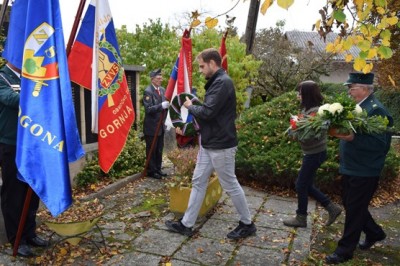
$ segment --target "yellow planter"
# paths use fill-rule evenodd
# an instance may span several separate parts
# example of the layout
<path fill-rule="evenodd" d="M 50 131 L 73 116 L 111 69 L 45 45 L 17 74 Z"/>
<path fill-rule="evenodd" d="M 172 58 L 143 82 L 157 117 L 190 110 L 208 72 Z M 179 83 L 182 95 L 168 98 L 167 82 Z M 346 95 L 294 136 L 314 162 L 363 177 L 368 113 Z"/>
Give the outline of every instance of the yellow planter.
<path fill-rule="evenodd" d="M 60 236 L 65 237 L 68 242 L 72 245 L 76 245 L 81 241 L 82 237 L 82 235 L 86 233 L 94 227 L 101 217 L 101 216 L 97 217 L 96 217 L 91 220 L 82 221 L 78 222 L 70 222 L 62 223 L 45 221 L 45 223 L 49 228 Z"/>
<path fill-rule="evenodd" d="M 186 210 L 188 205 L 191 189 L 186 187 L 175 187 L 169 189 L 170 197 L 170 201 L 169 205 L 170 207 L 170 211 L 178 215 L 182 215 Z M 199 216 L 203 216 L 214 207 L 221 197 L 222 195 L 222 188 L 218 180 L 218 177 L 213 177 L 209 182 L 204 200 L 200 209 Z"/>

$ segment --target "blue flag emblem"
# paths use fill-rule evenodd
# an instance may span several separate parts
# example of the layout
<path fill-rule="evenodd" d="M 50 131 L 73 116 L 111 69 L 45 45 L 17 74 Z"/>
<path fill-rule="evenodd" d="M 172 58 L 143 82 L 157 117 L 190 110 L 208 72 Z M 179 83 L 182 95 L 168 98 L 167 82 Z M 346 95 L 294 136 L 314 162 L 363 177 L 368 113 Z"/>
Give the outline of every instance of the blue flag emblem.
<path fill-rule="evenodd" d="M 20 106 L 18 118 L 17 152 L 16 161 L 20 180 L 28 183 L 55 217 L 67 209 L 72 204 L 72 194 L 69 171 L 69 162 L 75 161 L 84 155 L 77 128 L 71 90 L 59 4 L 58 0 L 35 0 L 34 4 L 28 0 L 16 0 L 12 7 L 9 31 L 3 57 L 21 70 L 21 83 Z"/>

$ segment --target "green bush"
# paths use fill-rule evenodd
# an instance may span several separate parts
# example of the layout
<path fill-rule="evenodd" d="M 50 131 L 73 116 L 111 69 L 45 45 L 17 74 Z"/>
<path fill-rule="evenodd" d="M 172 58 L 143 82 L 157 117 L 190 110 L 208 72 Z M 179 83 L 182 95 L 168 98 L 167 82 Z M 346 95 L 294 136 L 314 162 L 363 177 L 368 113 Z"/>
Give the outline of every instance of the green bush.
<path fill-rule="evenodd" d="M 262 186 L 273 185 L 277 185 L 287 187 L 292 187 L 298 174 L 302 160 L 302 153 L 299 144 L 287 137 L 284 133 L 289 126 L 289 119 L 291 114 L 297 114 L 299 107 L 299 103 L 296 96 L 296 92 L 288 92 L 264 104 L 245 110 L 237 122 L 239 143 L 236 161 L 236 174 L 240 180 L 255 182 Z M 330 137 L 328 141 L 328 158 L 319 169 L 317 173 L 316 183 L 320 188 L 334 192 L 336 186 L 332 186 L 339 175 L 338 171 L 339 165 L 338 147 L 339 140 L 335 138 Z M 384 178 L 392 178 L 396 177 L 400 166 L 399 156 L 391 150 L 388 156 L 382 176 Z M 326 96 L 327 101 L 331 102 L 333 96 Z"/>
<path fill-rule="evenodd" d="M 347 86 L 343 85 L 343 83 L 322 83 L 321 85 L 320 83 L 321 91 L 326 95 L 334 95 L 339 94 L 345 92 L 347 92 Z"/>
<path fill-rule="evenodd" d="M 116 161 L 110 170 L 108 174 L 102 172 L 98 164 L 98 157 L 96 153 L 90 160 L 88 160 L 84 168 L 79 172 L 75 178 L 75 184 L 79 187 L 84 187 L 91 184 L 95 183 L 99 181 L 103 178 L 109 178 L 116 180 L 123 178 L 127 176 L 142 172 L 144 168 L 146 158 L 145 145 L 143 141 L 138 137 L 138 132 L 132 129 L 131 130 L 124 148 Z"/>
<path fill-rule="evenodd" d="M 398 91 L 378 90 L 376 93 L 376 97 L 386 106 L 388 110 L 391 114 L 394 120 L 394 126 L 396 134 L 396 135 L 400 135 L 400 92 Z"/>

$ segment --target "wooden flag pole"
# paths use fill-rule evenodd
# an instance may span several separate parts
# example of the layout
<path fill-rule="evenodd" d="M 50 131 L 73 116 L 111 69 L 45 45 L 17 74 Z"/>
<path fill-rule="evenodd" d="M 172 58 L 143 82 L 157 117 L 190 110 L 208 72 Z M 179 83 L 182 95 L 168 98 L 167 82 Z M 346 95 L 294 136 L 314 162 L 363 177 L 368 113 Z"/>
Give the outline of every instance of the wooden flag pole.
<path fill-rule="evenodd" d="M 18 249 L 22 234 L 24 228 L 29 207 L 32 195 L 32 190 L 30 186 L 29 185 L 26 195 L 23 209 L 21 215 L 16 237 L 13 248 L 13 256 L 15 257 L 17 254 Z M 1 7 L 0 16 L 0 30 L 2 29 L 5 18 L 5 16 L 7 9 L 9 0 L 3 0 L 2 9 Z"/>
<path fill-rule="evenodd" d="M 73 41 L 74 43 L 75 38 L 79 23 L 80 22 L 83 11 L 86 1 L 87 0 L 81 0 L 79 5 L 78 8 L 77 13 L 75 17 L 74 23 L 71 31 L 67 46 L 66 50 L 67 58 L 69 55 L 72 47 Z"/>
<path fill-rule="evenodd" d="M 153 139 L 149 152 L 148 156 L 147 156 L 143 172 L 141 177 L 145 177 L 147 172 L 148 165 L 152 154 L 153 152 L 154 146 L 158 138 L 158 133 L 162 123 L 163 119 L 166 115 L 167 109 L 166 109 L 162 111 L 162 114 L 159 121 L 158 122 L 154 138 Z M 191 32 L 192 28 L 190 27 L 187 33 L 184 33 L 183 37 L 189 37 Z M 170 101 L 173 99 L 168 99 L 166 100 Z"/>
<path fill-rule="evenodd" d="M 26 220 L 27 215 L 29 208 L 32 195 L 33 191 L 31 187 L 29 185 L 25 199 L 24 205 L 20 220 L 16 237 L 15 242 L 13 248 L 13 256 L 15 257 L 17 254 L 19 246 Z M 75 19 L 72 31 L 71 32 L 67 48 L 67 57 L 72 47 L 72 42 L 74 41 L 80 18 L 81 17 L 86 0 L 81 0 L 78 9 Z M 1 29 L 4 19 L 5 11 L 7 7 L 8 3 L 8 0 L 4 0 L 0 15 L 1 16 L 0 21 L 0 29 Z"/>
<path fill-rule="evenodd" d="M 15 257 L 17 254 L 18 249 L 19 245 L 21 239 L 25 224 L 27 215 L 29 208 L 32 195 L 33 192 L 31 187 L 29 185 L 26 195 L 24 205 L 20 220 L 16 237 L 13 248 L 13 256 Z"/>
<path fill-rule="evenodd" d="M 2 29 L 5 18 L 6 10 L 7 12 L 8 2 L 10 1 L 6 0 L 3 0 L 3 2 L 0 13 L 0 30 Z"/>
<path fill-rule="evenodd" d="M 153 153 L 154 147 L 156 142 L 158 138 L 158 133 L 161 127 L 161 125 L 163 121 L 166 114 L 167 109 L 163 110 L 162 109 L 162 113 L 158 122 L 157 125 L 156 131 L 154 136 L 153 139 L 148 155 L 146 159 L 145 166 L 141 177 L 145 177 L 147 173 L 147 170 L 149 162 Z"/>

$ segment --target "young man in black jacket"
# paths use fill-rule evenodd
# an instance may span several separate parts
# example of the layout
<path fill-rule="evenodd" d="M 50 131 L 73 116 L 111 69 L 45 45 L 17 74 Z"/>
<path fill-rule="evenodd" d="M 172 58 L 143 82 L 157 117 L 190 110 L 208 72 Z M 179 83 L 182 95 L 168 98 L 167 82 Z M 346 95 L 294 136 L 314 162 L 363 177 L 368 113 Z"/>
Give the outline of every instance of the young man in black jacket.
<path fill-rule="evenodd" d="M 193 234 L 192 228 L 195 223 L 204 198 L 209 177 L 215 169 L 222 187 L 229 195 L 240 217 L 238 226 L 226 236 L 231 239 L 238 239 L 250 236 L 256 232 L 256 228 L 252 220 L 245 196 L 244 192 L 237 179 L 235 173 L 235 156 L 238 143 L 235 124 L 236 114 L 236 97 L 233 82 L 221 66 L 222 60 L 218 50 L 210 48 L 201 52 L 197 58 L 200 71 L 208 81 L 205 86 L 206 92 L 203 105 L 193 105 L 190 99 L 186 98 L 184 105 L 188 109 L 191 114 L 195 116 L 200 126 L 200 137 L 201 143 L 197 161 L 192 180 L 192 189 L 187 209 L 182 219 L 178 221 L 166 221 L 167 228 L 174 232 L 189 236 Z M 181 130 L 177 128 L 176 133 L 181 134 Z"/>

